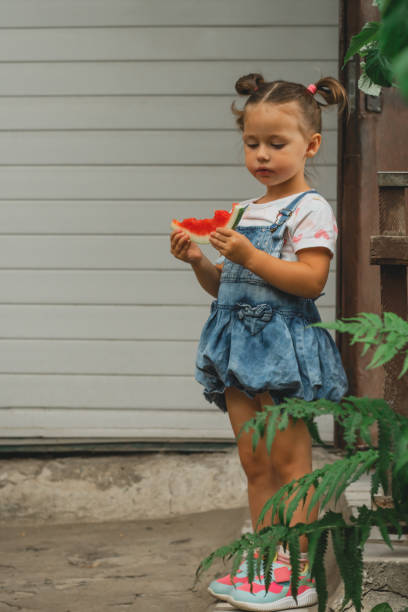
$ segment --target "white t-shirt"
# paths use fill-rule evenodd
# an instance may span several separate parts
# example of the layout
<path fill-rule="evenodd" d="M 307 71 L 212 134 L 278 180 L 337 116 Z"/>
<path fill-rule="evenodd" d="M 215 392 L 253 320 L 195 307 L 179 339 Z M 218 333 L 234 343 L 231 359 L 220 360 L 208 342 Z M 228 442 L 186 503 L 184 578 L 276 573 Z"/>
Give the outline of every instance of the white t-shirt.
<path fill-rule="evenodd" d="M 317 193 L 311 193 L 305 195 L 296 206 L 295 211 L 287 220 L 284 235 L 284 242 L 282 247 L 281 258 L 290 261 L 297 261 L 296 252 L 304 248 L 319 247 L 327 247 L 333 256 L 338 232 L 336 218 L 330 205 L 324 197 Z M 254 203 L 255 198 L 241 202 L 240 205 L 249 204 L 239 224 L 240 227 L 256 225 L 265 226 L 273 224 L 280 210 L 286 207 L 298 194 L 293 194 L 270 202 L 259 204 Z M 221 256 L 217 259 L 217 263 L 222 263 L 225 259 Z"/>

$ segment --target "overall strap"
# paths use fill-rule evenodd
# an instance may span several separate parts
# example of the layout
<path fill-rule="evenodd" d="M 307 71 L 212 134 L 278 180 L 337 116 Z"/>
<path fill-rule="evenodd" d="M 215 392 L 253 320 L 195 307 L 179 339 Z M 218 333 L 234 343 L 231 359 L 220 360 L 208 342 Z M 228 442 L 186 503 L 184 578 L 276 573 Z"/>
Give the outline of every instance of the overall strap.
<path fill-rule="evenodd" d="M 288 219 L 294 211 L 298 203 L 306 194 L 311 193 L 317 193 L 317 190 L 313 189 L 307 191 L 300 194 L 293 200 L 289 203 L 287 207 L 279 211 L 274 223 L 270 227 L 271 234 L 273 233 L 286 223 Z"/>

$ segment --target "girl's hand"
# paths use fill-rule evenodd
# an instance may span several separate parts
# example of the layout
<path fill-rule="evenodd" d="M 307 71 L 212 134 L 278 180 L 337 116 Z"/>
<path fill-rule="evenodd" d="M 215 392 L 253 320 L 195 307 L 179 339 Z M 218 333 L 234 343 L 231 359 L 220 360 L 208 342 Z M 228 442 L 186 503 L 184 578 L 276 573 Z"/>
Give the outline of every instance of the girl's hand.
<path fill-rule="evenodd" d="M 171 246 L 170 250 L 173 256 L 187 263 L 192 264 L 199 262 L 203 255 L 201 250 L 196 243 L 192 242 L 187 234 L 181 230 L 174 230 L 170 236 Z"/>
<path fill-rule="evenodd" d="M 230 260 L 243 266 L 247 266 L 248 262 L 256 250 L 251 241 L 241 234 L 231 229 L 219 228 L 210 234 L 210 242 L 215 249 Z"/>

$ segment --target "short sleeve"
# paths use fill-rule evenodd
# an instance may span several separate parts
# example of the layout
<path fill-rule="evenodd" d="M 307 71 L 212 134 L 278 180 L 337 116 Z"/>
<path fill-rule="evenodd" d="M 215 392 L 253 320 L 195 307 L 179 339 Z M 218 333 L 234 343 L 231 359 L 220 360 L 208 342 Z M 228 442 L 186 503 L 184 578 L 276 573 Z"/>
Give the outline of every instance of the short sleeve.
<path fill-rule="evenodd" d="M 329 203 L 321 197 L 315 196 L 300 202 L 288 224 L 288 230 L 290 239 L 293 245 L 294 252 L 300 251 L 301 249 L 317 247 L 324 247 L 328 249 L 334 254 L 338 231 L 335 216 Z"/>

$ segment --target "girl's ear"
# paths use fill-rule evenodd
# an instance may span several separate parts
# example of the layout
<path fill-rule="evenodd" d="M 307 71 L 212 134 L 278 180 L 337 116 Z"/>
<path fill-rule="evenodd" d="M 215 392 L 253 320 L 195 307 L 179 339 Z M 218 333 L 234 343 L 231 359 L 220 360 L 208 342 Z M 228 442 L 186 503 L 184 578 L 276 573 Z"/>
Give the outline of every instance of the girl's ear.
<path fill-rule="evenodd" d="M 307 148 L 306 152 L 306 156 L 310 158 L 316 155 L 320 147 L 321 141 L 321 134 L 319 133 L 314 133 L 310 138 Z"/>

